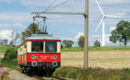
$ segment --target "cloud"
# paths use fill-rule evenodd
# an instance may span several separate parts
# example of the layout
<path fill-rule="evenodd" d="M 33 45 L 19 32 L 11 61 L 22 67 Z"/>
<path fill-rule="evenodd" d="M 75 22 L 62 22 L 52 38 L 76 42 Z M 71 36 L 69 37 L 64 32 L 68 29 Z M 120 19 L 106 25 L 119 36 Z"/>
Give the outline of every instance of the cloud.
<path fill-rule="evenodd" d="M 81 37 L 79 36 L 84 36 L 84 33 L 82 32 L 78 32 L 78 33 L 75 37 L 75 41 L 79 41 L 77 40 Z"/>
<path fill-rule="evenodd" d="M 93 46 L 95 41 L 98 40 L 101 44 L 102 40 L 102 35 L 93 35 L 89 36 L 89 45 L 92 46 Z M 105 34 L 105 43 L 106 45 L 111 44 L 112 44 L 109 39 L 110 34 Z"/>
<path fill-rule="evenodd" d="M 7 28 L 18 28 L 16 27 L 20 28 L 23 28 L 24 26 L 24 25 L 19 23 L 13 24 L 8 24 L 4 23 L 6 24 L 0 24 L 0 28 L 4 28 L 2 27 Z"/>
<path fill-rule="evenodd" d="M 100 35 L 93 35 L 90 37 L 95 38 L 100 38 L 102 36 Z"/>
<path fill-rule="evenodd" d="M 2 30 L 0 31 L 0 39 L 7 39 L 8 40 L 8 44 L 10 41 L 16 37 L 16 32 L 12 30 Z M 19 38 L 16 42 L 21 43 L 20 41 L 22 40 Z M 20 37 L 20 36 L 19 37 Z"/>
<path fill-rule="evenodd" d="M 101 0 L 103 1 L 100 0 L 101 3 L 104 4 L 121 4 L 126 3 L 130 3 L 130 1 L 128 0 Z M 98 0 L 98 1 L 99 1 L 99 0 Z"/>
<path fill-rule="evenodd" d="M 8 22 L 19 23 L 26 22 L 24 23 L 28 22 L 31 22 L 32 18 L 33 17 L 29 14 L 31 13 L 25 12 L 1 12 L 0 15 L 0 21 L 5 22 L 9 21 Z"/>
<path fill-rule="evenodd" d="M 10 41 L 12 36 L 13 35 L 11 35 L 13 31 L 11 30 L 4 30 L 0 31 L 0 39 L 6 39 Z"/>
<path fill-rule="evenodd" d="M 110 28 L 110 32 L 116 29 L 116 26 L 111 26 Z"/>

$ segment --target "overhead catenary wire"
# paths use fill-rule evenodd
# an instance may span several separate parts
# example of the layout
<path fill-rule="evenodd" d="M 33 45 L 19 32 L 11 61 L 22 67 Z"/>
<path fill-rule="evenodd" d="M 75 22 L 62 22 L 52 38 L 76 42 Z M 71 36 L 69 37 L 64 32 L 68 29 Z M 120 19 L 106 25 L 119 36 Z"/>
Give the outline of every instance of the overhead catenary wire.
<path fill-rule="evenodd" d="M 70 0 L 66 0 L 52 7 L 45 11 L 47 12 L 51 10 L 60 6 L 68 2 L 68 1 L 72 1 Z"/>
<path fill-rule="evenodd" d="M 45 12 L 51 7 L 52 7 L 57 0 L 55 0 L 46 8 L 45 9 L 43 12 Z"/>

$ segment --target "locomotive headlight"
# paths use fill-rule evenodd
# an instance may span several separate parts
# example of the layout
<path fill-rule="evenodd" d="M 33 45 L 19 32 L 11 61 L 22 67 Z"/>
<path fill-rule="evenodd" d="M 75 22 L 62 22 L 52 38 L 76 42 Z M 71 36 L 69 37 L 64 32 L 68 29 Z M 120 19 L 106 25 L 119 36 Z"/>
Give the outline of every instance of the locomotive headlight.
<path fill-rule="evenodd" d="M 37 66 L 37 62 L 35 61 L 33 61 L 32 64 L 33 67 L 36 67 Z"/>
<path fill-rule="evenodd" d="M 32 54 L 31 58 L 34 59 L 37 57 L 33 55 Z"/>
<path fill-rule="evenodd" d="M 55 67 L 59 66 L 58 65 L 58 63 L 56 62 L 52 62 L 52 66 Z"/>
<path fill-rule="evenodd" d="M 53 56 L 52 59 L 57 59 L 57 56 Z"/>

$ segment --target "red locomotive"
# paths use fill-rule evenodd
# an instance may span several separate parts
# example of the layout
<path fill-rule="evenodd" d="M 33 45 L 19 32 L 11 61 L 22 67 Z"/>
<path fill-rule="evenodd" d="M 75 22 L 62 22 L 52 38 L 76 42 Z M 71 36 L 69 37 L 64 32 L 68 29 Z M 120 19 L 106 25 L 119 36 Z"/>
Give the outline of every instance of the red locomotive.
<path fill-rule="evenodd" d="M 52 75 L 56 68 L 58 68 L 60 65 L 60 51 L 61 41 L 57 38 L 53 37 L 53 35 L 47 34 L 33 34 L 32 36 L 28 37 L 24 43 L 20 45 L 20 47 L 18 49 L 18 63 L 20 67 L 22 72 L 31 72 L 29 73 L 37 72 L 41 74 L 50 75 Z"/>
<path fill-rule="evenodd" d="M 28 38 L 27 39 L 19 48 L 18 51 L 18 64 L 19 64 L 22 71 L 22 72 L 26 71 L 29 72 L 33 72 L 38 71 L 40 73 L 44 73 L 50 75 L 54 72 L 56 68 L 60 66 L 60 43 L 61 41 L 59 39 L 55 38 L 51 35 L 47 34 L 35 34 L 30 37 Z"/>

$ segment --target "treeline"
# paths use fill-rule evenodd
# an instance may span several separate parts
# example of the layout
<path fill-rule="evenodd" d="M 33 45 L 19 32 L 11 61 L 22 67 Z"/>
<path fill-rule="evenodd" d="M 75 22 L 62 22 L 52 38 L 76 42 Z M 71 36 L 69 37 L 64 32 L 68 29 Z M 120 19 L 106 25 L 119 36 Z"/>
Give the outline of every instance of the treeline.
<path fill-rule="evenodd" d="M 68 48 L 72 47 L 74 43 L 72 40 L 63 40 L 61 46 L 61 48 L 65 47 Z M 84 45 L 84 40 L 85 42 L 84 38 L 85 40 L 84 36 L 80 36 L 78 40 L 78 43 L 77 43 L 79 47 L 82 47 L 83 49 Z M 100 47 L 100 43 L 97 39 L 94 43 L 94 47 Z"/>
<path fill-rule="evenodd" d="M 123 20 L 121 21 L 117 24 L 115 29 L 111 31 L 111 34 L 109 38 L 109 41 L 113 43 L 118 43 L 121 44 L 119 45 L 124 44 L 124 46 L 128 46 L 127 45 L 130 41 L 130 22 L 129 21 L 125 21 Z M 65 47 L 73 47 L 71 46 L 75 43 L 74 42 L 70 40 L 67 40 L 63 41 L 64 48 Z M 84 36 L 80 36 L 78 40 L 78 46 L 80 47 L 84 47 Z M 100 45 L 101 42 L 100 42 L 97 40 L 95 41 L 93 46 L 96 47 L 100 47 L 101 43 Z"/>

